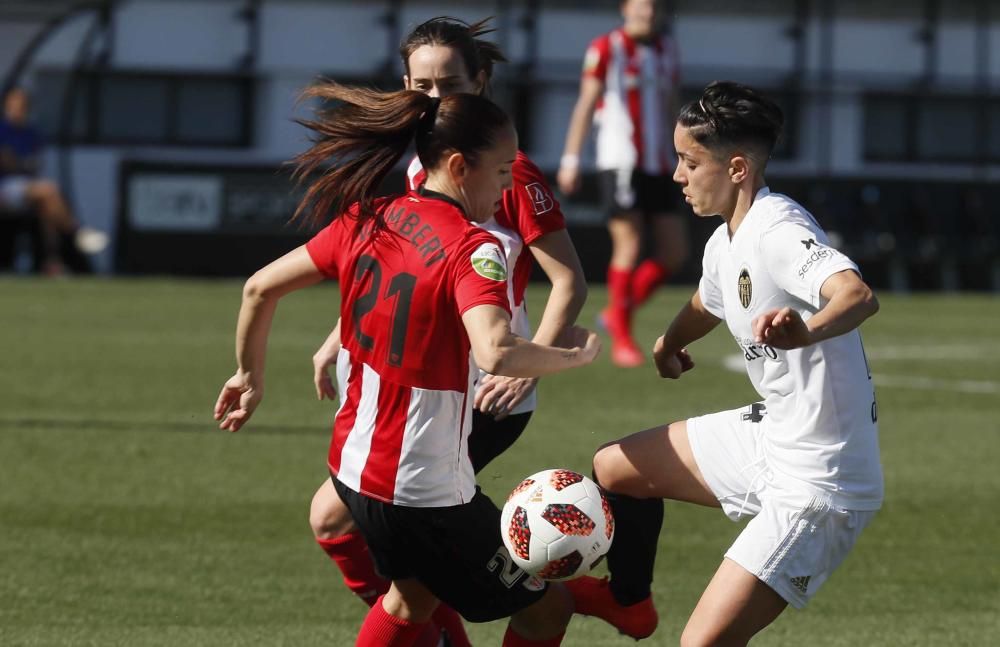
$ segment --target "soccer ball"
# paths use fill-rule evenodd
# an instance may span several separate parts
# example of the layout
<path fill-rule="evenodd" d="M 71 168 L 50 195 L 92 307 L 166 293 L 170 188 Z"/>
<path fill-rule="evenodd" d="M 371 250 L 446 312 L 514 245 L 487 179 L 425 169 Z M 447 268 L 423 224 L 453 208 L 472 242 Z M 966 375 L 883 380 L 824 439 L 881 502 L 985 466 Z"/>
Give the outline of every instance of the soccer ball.
<path fill-rule="evenodd" d="M 523 570 L 547 580 L 562 580 L 574 578 L 591 570 L 609 550 L 614 536 L 614 521 L 609 504 L 598 486 L 590 479 L 578 473 L 563 469 L 551 469 L 537 473 L 523 480 L 510 494 L 502 510 L 501 521 L 502 539 L 513 560 Z"/>

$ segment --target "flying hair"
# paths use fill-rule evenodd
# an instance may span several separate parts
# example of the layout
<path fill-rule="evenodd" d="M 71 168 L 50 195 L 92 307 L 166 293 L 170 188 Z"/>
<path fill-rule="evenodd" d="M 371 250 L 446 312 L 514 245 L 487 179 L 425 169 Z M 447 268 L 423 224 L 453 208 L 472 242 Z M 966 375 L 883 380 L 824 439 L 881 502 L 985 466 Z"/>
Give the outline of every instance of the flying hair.
<path fill-rule="evenodd" d="M 384 179 L 414 141 L 422 164 L 429 172 L 437 167 L 452 153 L 461 153 L 469 165 L 475 166 L 480 152 L 493 146 L 503 128 L 512 128 L 509 118 L 501 109 L 486 98 L 468 94 L 458 94 L 438 99 L 416 91 L 384 92 L 369 88 L 345 86 L 330 80 L 323 80 L 303 91 L 302 99 L 314 98 L 334 105 L 333 109 L 319 110 L 314 120 L 298 120 L 313 134 L 312 146 L 292 160 L 298 185 L 306 185 L 306 191 L 292 218 L 319 225 L 343 214 L 356 204 L 359 226 L 371 220 L 377 230 L 385 225 L 377 200 L 377 190 Z"/>

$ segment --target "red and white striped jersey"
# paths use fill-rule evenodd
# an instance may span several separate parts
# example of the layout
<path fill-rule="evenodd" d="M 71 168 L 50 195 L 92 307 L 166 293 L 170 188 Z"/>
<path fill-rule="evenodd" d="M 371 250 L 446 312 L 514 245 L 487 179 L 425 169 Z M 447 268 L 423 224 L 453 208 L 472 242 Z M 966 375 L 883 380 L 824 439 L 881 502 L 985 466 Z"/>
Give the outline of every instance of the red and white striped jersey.
<path fill-rule="evenodd" d="M 367 496 L 398 505 L 422 507 L 452 506 L 470 501 L 475 491 L 475 479 L 466 444 L 471 426 L 472 394 L 477 372 L 471 358 L 470 345 L 461 317 L 471 307 L 488 304 L 508 310 L 506 261 L 497 239 L 487 232 L 472 226 L 459 206 L 441 194 L 412 192 L 380 202 L 387 228 L 374 233 L 370 222 L 360 228 L 350 213 L 337 218 L 305 245 L 320 272 L 341 282 L 341 349 L 336 370 L 341 401 L 335 420 L 328 461 L 331 472 L 347 486 Z"/>
<path fill-rule="evenodd" d="M 670 35 L 661 35 L 649 44 L 635 41 L 620 28 L 597 38 L 590 45 L 585 56 L 583 76 L 599 79 L 604 85 L 604 94 L 599 99 L 595 113 L 597 166 L 600 170 L 638 169 L 653 175 L 672 174 L 674 154 L 672 143 L 670 104 L 673 94 L 679 90 L 680 67 L 677 43 Z"/>
<path fill-rule="evenodd" d="M 532 269 L 532 256 L 524 248 L 546 234 L 566 228 L 565 218 L 543 174 L 523 152 L 518 151 L 512 168 L 513 180 L 512 187 L 503 193 L 500 207 L 492 220 L 485 223 L 474 223 L 493 234 L 502 243 L 509 268 L 513 268 L 508 277 L 508 296 L 512 313 L 511 328 L 515 334 L 527 339 L 533 337 L 524 297 Z M 407 170 L 408 189 L 414 190 L 423 184 L 426 174 L 418 157 L 414 157 Z M 537 393 L 533 392 L 510 412 L 516 414 L 534 411 L 537 406 Z"/>

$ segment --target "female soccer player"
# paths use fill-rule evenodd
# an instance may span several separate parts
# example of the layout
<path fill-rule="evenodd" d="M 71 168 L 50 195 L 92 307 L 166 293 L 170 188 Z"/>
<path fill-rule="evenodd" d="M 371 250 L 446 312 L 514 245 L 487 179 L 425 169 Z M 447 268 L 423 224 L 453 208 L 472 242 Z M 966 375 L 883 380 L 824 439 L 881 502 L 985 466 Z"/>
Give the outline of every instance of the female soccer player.
<path fill-rule="evenodd" d="M 723 221 L 706 245 L 700 287 L 653 346 L 654 358 L 661 377 L 676 379 L 695 365 L 685 348 L 725 321 L 745 359 L 747 374 L 763 401 L 738 409 L 709 414 L 643 431 L 602 447 L 594 457 L 595 474 L 602 485 L 615 494 L 616 537 L 609 556 L 610 584 L 591 578 L 572 583 L 578 612 L 600 616 L 637 639 L 653 633 L 657 618 L 650 599 L 653 561 L 665 498 L 719 507 L 732 519 L 754 516 L 728 551 L 688 621 L 681 640 L 684 645 L 742 645 L 776 618 L 788 604 L 801 609 L 841 562 L 881 505 L 883 494 L 873 385 L 857 327 L 878 310 L 878 303 L 851 260 L 830 246 L 826 234 L 802 205 L 767 188 L 763 172 L 784 120 L 779 107 L 752 89 L 735 83 L 715 82 L 682 109 L 673 139 L 679 161 L 674 177 L 697 216 L 720 215 Z"/>
<path fill-rule="evenodd" d="M 669 134 L 678 105 L 680 59 L 675 39 L 661 29 L 662 12 L 658 0 L 623 0 L 620 7 L 624 25 L 595 39 L 587 50 L 579 96 L 571 117 L 558 176 L 559 187 L 567 196 L 578 190 L 580 182 L 580 156 L 592 120 L 597 126 L 596 148 L 602 203 L 607 213 L 612 252 L 607 274 L 609 303 L 600 316 L 612 340 L 611 358 L 616 364 L 627 367 L 642 364 L 643 356 L 632 336 L 631 315 L 671 273 L 679 269 L 688 255 L 686 223 L 678 213 L 681 199 L 670 180 L 672 153 Z M 649 257 L 640 262 L 647 223 L 653 234 Z"/>
<path fill-rule="evenodd" d="M 534 257 L 553 285 L 534 342 L 550 345 L 574 322 L 586 297 L 586 282 L 558 203 L 554 198 L 543 175 L 524 153 L 519 151 L 512 168 L 513 184 L 503 197 L 495 217 L 479 225 L 494 234 L 502 244 L 509 267 L 508 286 L 513 331 L 523 338 L 532 338 L 524 296 Z M 399 50 L 405 68 L 404 87 L 439 98 L 460 92 L 487 95 L 494 63 L 505 60 L 494 44 L 480 38 L 489 32 L 486 20 L 470 25 L 452 18 L 436 17 L 416 27 L 403 41 Z M 469 446 L 470 457 L 476 473 L 519 438 L 536 406 L 536 379 L 481 375 L 477 386 Z M 318 543 L 340 568 L 349 588 L 370 604 L 389 584 L 373 571 L 366 547 L 328 478 L 313 496 L 309 520 Z M 342 334 L 338 325 L 314 356 L 314 377 L 318 398 L 336 398 L 328 370 L 336 362 Z M 456 618 L 446 618 L 447 611 L 442 605 L 434 619 L 445 627 L 455 647 L 467 644 Z M 419 188 L 426 176 L 419 158 L 414 159 L 407 172 L 410 189 Z"/>
<path fill-rule="evenodd" d="M 381 93 L 326 83 L 309 90 L 310 95 L 342 104 L 308 126 L 319 134 L 315 145 L 297 158 L 302 174 L 313 174 L 331 160 L 334 165 L 310 186 L 299 210 L 318 220 L 335 213 L 334 221 L 309 242 L 256 273 L 246 284 L 237 331 L 237 372 L 224 386 L 214 410 L 221 427 L 235 432 L 245 424 L 262 398 L 264 357 L 269 327 L 279 298 L 328 276 L 342 282 L 343 345 L 337 363 L 338 387 L 344 398 L 336 418 L 328 461 L 335 488 L 362 532 L 380 572 L 393 581 L 389 591 L 373 605 L 359 633 L 357 645 L 410 645 L 428 622 L 440 598 L 474 622 L 512 616 L 504 645 L 558 645 L 573 608 L 563 587 L 543 584 L 512 565 L 499 537 L 499 509 L 477 489 L 467 449 L 475 374 L 470 361 L 494 374 L 533 377 L 585 365 L 595 358 L 600 346 L 595 335 L 577 327 L 569 331 L 570 349 L 554 348 L 519 339 L 510 330 L 506 259 L 496 238 L 467 221 L 484 222 L 493 215 L 510 180 L 517 147 L 517 135 L 504 112 L 484 98 L 462 93 L 439 99 L 417 92 Z M 375 200 L 377 186 L 414 140 L 428 177 L 422 188 L 399 197 Z"/>

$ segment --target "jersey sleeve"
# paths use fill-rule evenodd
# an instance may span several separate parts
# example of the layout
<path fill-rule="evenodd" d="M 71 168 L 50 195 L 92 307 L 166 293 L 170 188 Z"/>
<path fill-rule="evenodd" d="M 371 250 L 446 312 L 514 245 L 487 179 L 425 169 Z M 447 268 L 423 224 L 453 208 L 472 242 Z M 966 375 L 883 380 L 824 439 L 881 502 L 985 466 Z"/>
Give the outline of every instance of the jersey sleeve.
<path fill-rule="evenodd" d="M 706 244 L 702 265 L 703 269 L 701 278 L 699 282 L 699 293 L 702 303 L 708 312 L 720 319 L 725 319 L 725 312 L 723 294 L 719 282 L 717 267 L 717 235 L 713 235 Z"/>
<path fill-rule="evenodd" d="M 532 161 L 520 153 L 513 167 L 513 185 L 511 190 L 505 193 L 503 204 L 510 222 L 514 224 L 525 245 L 529 245 L 546 234 L 566 228 L 566 222 L 559 203 L 555 198 L 543 174 Z"/>
<path fill-rule="evenodd" d="M 306 243 L 306 249 L 319 271 L 328 278 L 336 280 L 339 276 L 338 256 L 344 252 L 350 243 L 348 236 L 349 226 L 345 221 L 354 222 L 350 218 L 342 216 L 337 218 Z"/>
<path fill-rule="evenodd" d="M 856 264 L 848 257 L 830 246 L 828 239 L 822 230 L 799 223 L 781 222 L 762 233 L 760 241 L 760 253 L 773 280 L 783 290 L 816 308 L 821 306 L 820 290 L 827 278 L 840 271 L 851 270 L 860 273 Z"/>
<path fill-rule="evenodd" d="M 477 230 L 459 247 L 454 263 L 455 294 L 459 315 L 476 306 L 483 305 L 495 305 L 510 313 L 510 307 L 507 294 L 507 280 L 508 272 L 505 255 L 499 242 L 489 233 Z"/>
<path fill-rule="evenodd" d="M 606 78 L 610 56 L 610 40 L 607 33 L 593 40 L 589 46 L 585 54 L 582 73 L 584 78 L 591 77 L 603 82 Z"/>

